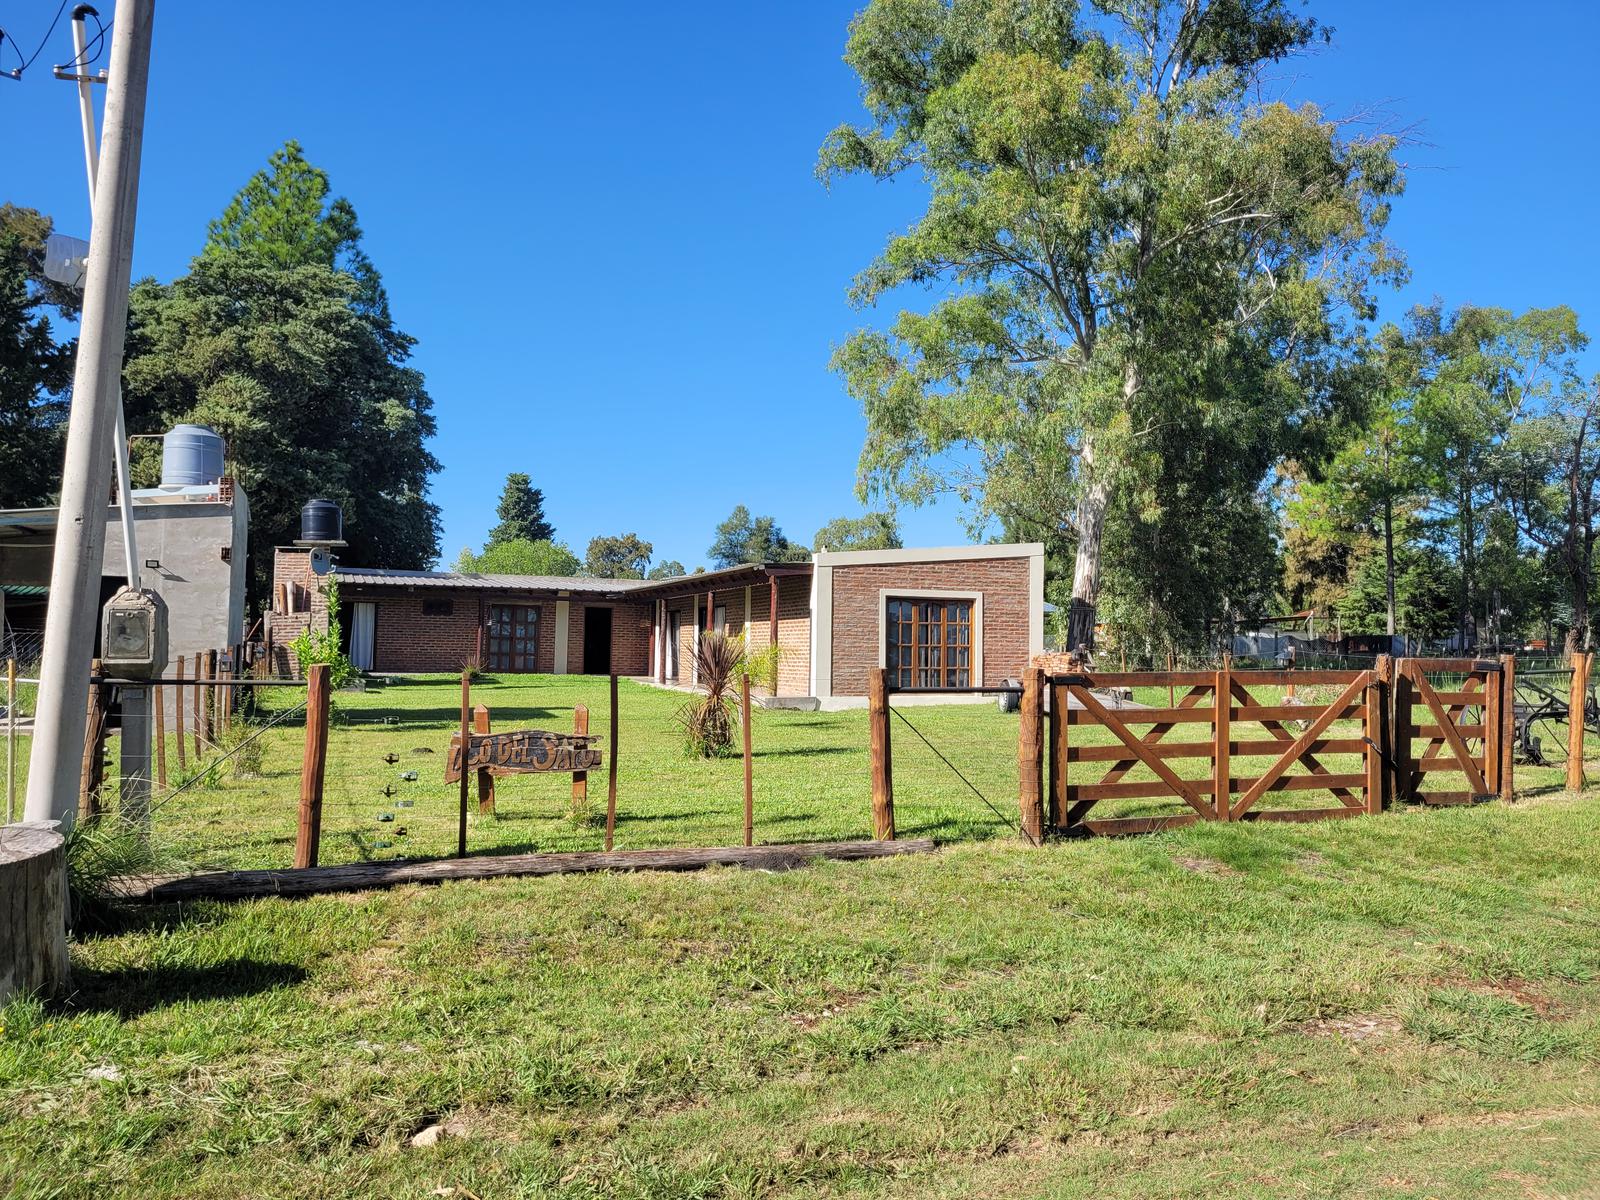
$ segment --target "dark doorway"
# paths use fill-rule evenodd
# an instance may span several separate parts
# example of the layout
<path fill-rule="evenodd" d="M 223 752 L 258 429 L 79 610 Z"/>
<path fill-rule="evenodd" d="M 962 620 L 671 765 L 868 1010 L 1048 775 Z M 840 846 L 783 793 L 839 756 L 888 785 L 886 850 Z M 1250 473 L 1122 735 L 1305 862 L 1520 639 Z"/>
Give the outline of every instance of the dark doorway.
<path fill-rule="evenodd" d="M 609 675 L 611 670 L 612 624 L 612 609 L 590 606 L 585 608 L 583 644 L 583 673 Z"/>

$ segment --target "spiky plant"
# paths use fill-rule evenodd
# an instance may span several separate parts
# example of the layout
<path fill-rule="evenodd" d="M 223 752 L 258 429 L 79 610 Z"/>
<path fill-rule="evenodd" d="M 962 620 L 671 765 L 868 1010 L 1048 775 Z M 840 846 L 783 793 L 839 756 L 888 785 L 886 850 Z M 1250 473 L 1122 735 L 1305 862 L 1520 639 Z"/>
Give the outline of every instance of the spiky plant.
<path fill-rule="evenodd" d="M 743 639 L 716 632 L 701 634 L 694 655 L 695 668 L 700 692 L 680 710 L 679 719 L 685 730 L 687 753 L 708 758 L 724 756 L 732 752 L 738 723 L 739 679 L 745 664 L 745 647 Z"/>

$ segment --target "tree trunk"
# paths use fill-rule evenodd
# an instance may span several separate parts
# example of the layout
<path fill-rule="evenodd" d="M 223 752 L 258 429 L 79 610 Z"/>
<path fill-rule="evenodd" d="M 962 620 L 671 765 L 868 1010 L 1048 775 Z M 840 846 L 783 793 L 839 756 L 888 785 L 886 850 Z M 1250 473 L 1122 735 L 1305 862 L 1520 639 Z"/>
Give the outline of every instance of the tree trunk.
<path fill-rule="evenodd" d="M 1087 475 L 1078 503 L 1077 514 L 1078 537 L 1067 636 L 1067 651 L 1093 647 L 1101 569 L 1101 556 L 1104 520 L 1109 501 L 1110 489 L 1103 476 L 1093 471 L 1093 442 L 1085 437 L 1082 456 Z"/>
<path fill-rule="evenodd" d="M 1103 528 L 1111 494 L 1106 465 L 1097 462 L 1097 447 L 1093 435 L 1084 435 L 1080 453 L 1082 488 L 1079 498 L 1076 517 L 1078 538 L 1067 632 L 1067 648 L 1069 652 L 1082 647 L 1093 649 L 1100 581 Z M 1125 363 L 1122 402 L 1125 411 L 1141 388 L 1141 375 L 1136 362 Z"/>
<path fill-rule="evenodd" d="M 1393 497 L 1386 494 L 1385 499 L 1384 528 L 1386 575 L 1386 631 L 1391 640 L 1397 632 L 1395 565 L 1393 529 Z"/>

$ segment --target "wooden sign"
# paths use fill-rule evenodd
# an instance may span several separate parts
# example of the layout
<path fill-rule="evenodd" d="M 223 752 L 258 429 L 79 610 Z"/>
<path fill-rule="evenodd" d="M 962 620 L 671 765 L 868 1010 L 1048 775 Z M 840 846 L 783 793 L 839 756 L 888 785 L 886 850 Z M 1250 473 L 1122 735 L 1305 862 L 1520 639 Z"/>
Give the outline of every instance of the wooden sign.
<path fill-rule="evenodd" d="M 598 766 L 602 760 L 601 752 L 592 746 L 595 737 L 535 730 L 526 730 L 470 736 L 467 771 L 486 770 L 494 775 L 542 772 L 583 772 Z M 452 737 L 446 760 L 445 783 L 460 781 L 462 774 L 461 736 L 457 732 Z"/>

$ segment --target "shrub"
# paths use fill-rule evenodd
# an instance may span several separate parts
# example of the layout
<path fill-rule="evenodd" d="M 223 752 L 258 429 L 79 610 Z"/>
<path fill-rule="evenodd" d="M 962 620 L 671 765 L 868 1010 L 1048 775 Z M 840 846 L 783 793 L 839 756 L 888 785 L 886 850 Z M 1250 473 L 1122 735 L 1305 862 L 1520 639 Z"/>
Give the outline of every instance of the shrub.
<path fill-rule="evenodd" d="M 302 673 L 306 673 L 311 665 L 328 665 L 330 686 L 336 689 L 347 685 L 356 678 L 357 673 L 341 646 L 342 628 L 339 618 L 340 604 L 337 578 L 330 575 L 325 588 L 328 616 L 326 630 L 305 629 L 290 642 L 290 648 L 300 664 Z"/>
<path fill-rule="evenodd" d="M 702 693 L 691 700 L 679 711 L 678 719 L 685 731 L 685 748 L 687 754 L 708 758 L 725 756 L 733 753 L 740 700 L 740 677 L 745 674 L 760 677 L 769 674 L 775 681 L 779 650 L 775 645 L 753 654 L 749 652 L 744 637 L 730 637 L 724 633 L 712 632 L 700 635 L 694 658 L 698 685 Z"/>

